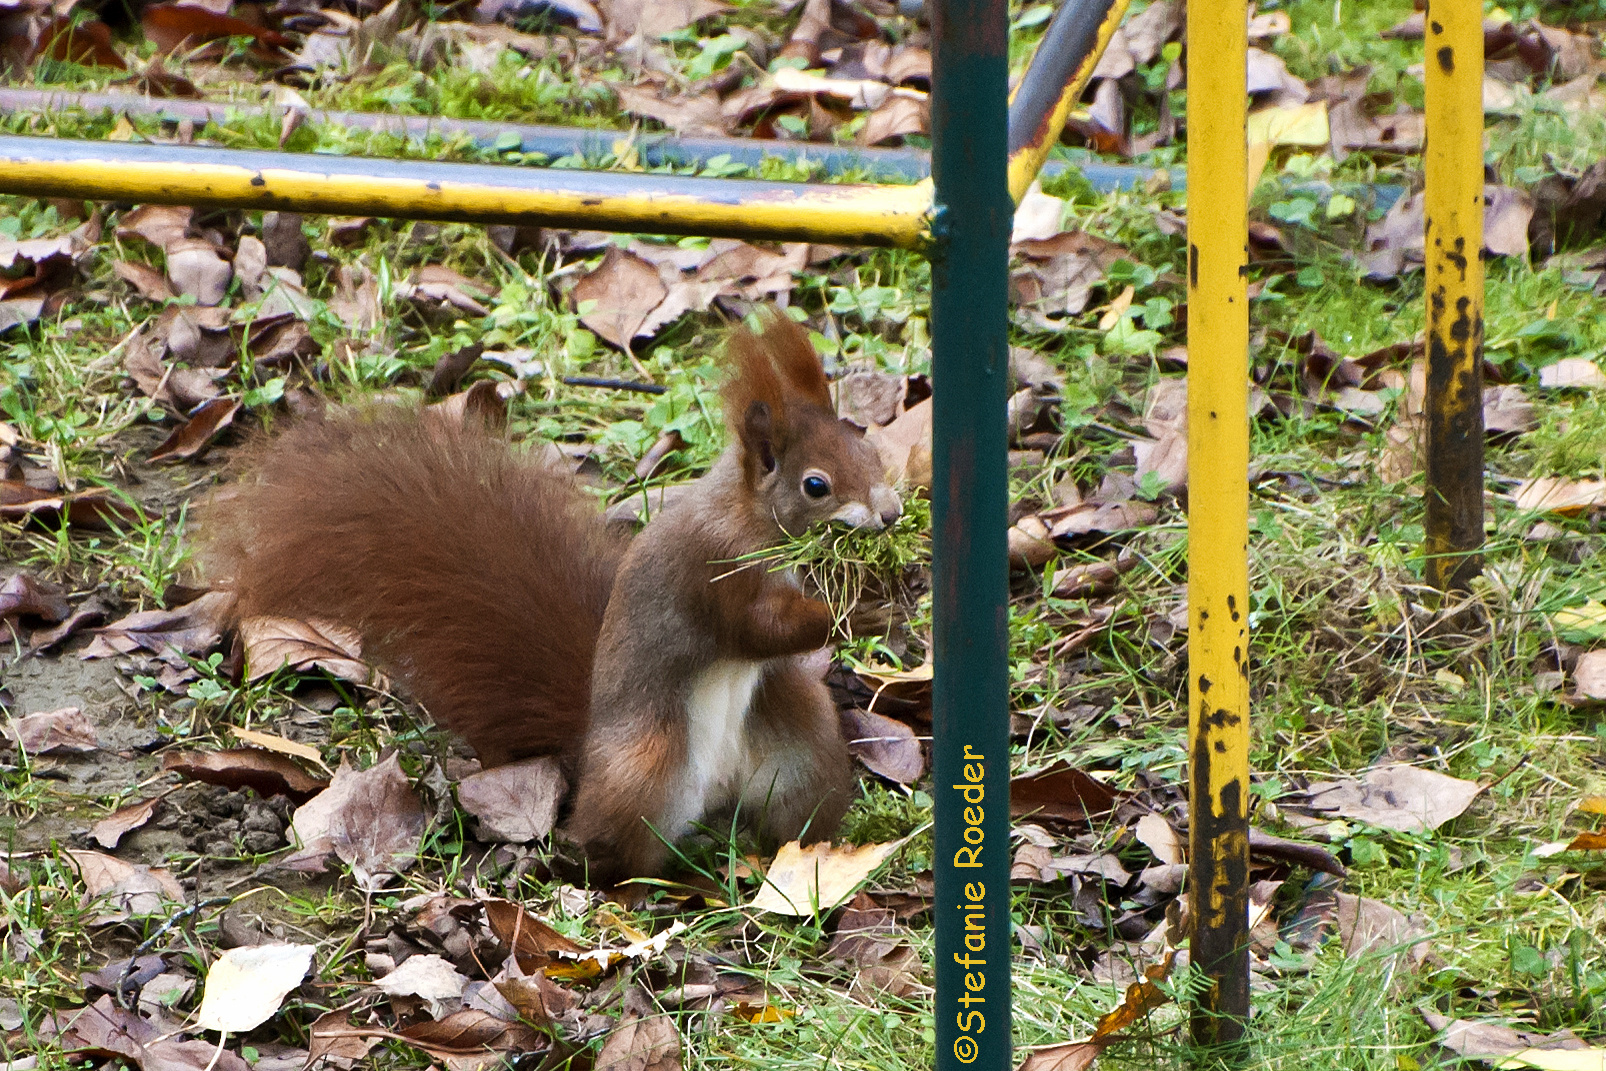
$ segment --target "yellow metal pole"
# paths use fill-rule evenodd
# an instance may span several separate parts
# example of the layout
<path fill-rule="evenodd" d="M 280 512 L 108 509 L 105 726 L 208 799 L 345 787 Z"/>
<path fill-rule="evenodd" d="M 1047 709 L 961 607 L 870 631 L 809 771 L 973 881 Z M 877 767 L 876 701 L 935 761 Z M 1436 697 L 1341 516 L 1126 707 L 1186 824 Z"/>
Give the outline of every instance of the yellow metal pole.
<path fill-rule="evenodd" d="M 1187 116 L 1188 185 L 1189 523 L 1190 872 L 1191 962 L 1213 981 L 1192 1011 L 1192 1035 L 1197 1044 L 1213 1047 L 1238 1041 L 1248 1017 L 1248 956 L 1247 952 L 1249 749 L 1248 580 L 1248 473 L 1247 158 L 1246 117 L 1247 10 L 1244 0 L 1189 0 L 1187 15 L 1188 93 Z"/>
<path fill-rule="evenodd" d="M 507 223 L 649 233 L 684 234 L 921 248 L 929 238 L 932 181 L 905 186 L 789 183 L 430 161 L 393 160 L 214 148 L 0 136 L 0 192 L 35 196 L 202 206 L 254 208 L 468 222 Z"/>
<path fill-rule="evenodd" d="M 1477 0 L 1432 0 L 1426 15 L 1426 65 L 1425 227 L 1427 300 L 1426 481 L 1426 580 L 1439 591 L 1464 590 L 1480 571 L 1483 534 L 1483 471 L 1482 360 L 1484 283 L 1481 257 L 1483 222 L 1483 65 L 1482 4 Z"/>
<path fill-rule="evenodd" d="M 1053 71 L 1054 64 L 1039 61 L 1043 56 L 1034 54 L 1021 83 L 1011 95 L 1011 119 L 1008 173 L 1009 190 L 1012 200 L 1018 204 L 1042 168 L 1053 146 L 1058 142 L 1069 114 L 1081 95 L 1115 31 L 1122 21 L 1130 0 L 1112 0 L 1097 24 L 1091 48 L 1078 62 L 1071 77 L 1062 83 L 1052 105 L 1038 115 L 1024 116 L 1017 113 L 1015 105 L 1023 90 L 1030 86 L 1039 71 Z M 1077 16 L 1087 17 L 1086 13 L 1092 10 L 1092 0 L 1066 0 L 1066 4 L 1039 45 L 1038 54 L 1045 48 L 1066 48 L 1066 40 L 1075 36 Z"/>

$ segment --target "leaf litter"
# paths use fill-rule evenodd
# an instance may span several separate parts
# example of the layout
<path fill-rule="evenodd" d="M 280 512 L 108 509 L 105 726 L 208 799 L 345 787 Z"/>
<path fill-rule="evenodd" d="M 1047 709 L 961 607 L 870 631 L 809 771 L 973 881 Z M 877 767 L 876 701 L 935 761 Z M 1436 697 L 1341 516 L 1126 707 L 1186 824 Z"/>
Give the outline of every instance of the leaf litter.
<path fill-rule="evenodd" d="M 136 455 L 200 477 L 227 462 L 244 431 L 293 411 L 345 375 L 364 389 L 418 389 L 442 355 L 484 344 L 450 389 L 459 410 L 483 400 L 519 435 L 561 432 L 559 453 L 596 481 L 683 480 L 708 454 L 684 388 L 710 325 L 772 299 L 800 310 L 831 356 L 842 414 L 867 430 L 894 477 L 913 488 L 931 484 L 930 384 L 917 389 L 925 325 L 895 262 L 821 247 L 528 235 L 494 254 L 467 231 L 371 220 L 317 221 L 144 206 L 99 218 L 4 240 L 6 317 L 50 331 L 86 288 L 127 303 L 105 370 L 128 378 L 100 389 L 163 427 Z M 1105 933 L 1150 942 L 1151 964 L 1165 955 L 1163 911 L 1184 886 L 1187 823 L 1171 760 L 1138 756 L 1131 736 L 1170 718 L 1184 621 L 1171 541 L 1187 503 L 1179 231 L 1185 208 L 1158 183 L 1125 195 L 1144 224 L 1062 182 L 1033 192 L 1017 214 L 1011 266 L 1018 344 L 1055 374 L 1017 378 L 1010 410 L 1014 612 L 1034 638 L 1015 660 L 1016 798 L 1030 808 L 1012 852 L 1028 906 L 1062 897 L 1080 929 L 1037 923 L 1037 955 L 1076 976 L 1110 950 Z M 444 13 L 425 28 L 397 9 L 274 10 L 246 31 L 229 5 L 147 5 L 139 31 L 168 58 L 146 65 L 120 31 L 65 35 L 32 12 L 36 56 L 103 66 L 203 94 L 264 75 L 296 82 L 307 97 L 380 77 L 387 55 L 422 57 L 496 79 L 500 64 L 569 64 L 623 110 L 681 131 L 894 145 L 927 129 L 930 58 L 923 27 L 879 7 L 807 0 L 779 18 L 736 19 L 718 4 L 591 5 L 570 0 L 530 32 Z M 785 1024 L 787 1005 L 696 961 L 704 942 L 646 915 L 616 934 L 583 892 L 517 902 L 516 935 L 494 931 L 509 910 L 469 895 L 394 914 L 391 931 L 365 930 L 375 978 L 445 962 L 466 984 L 434 1009 L 371 1002 L 300 1024 L 313 1051 L 358 1060 L 379 1040 L 404 1038 L 448 1066 L 476 1066 L 497 1051 L 603 1043 L 608 1062 L 671 1067 L 682 1062 L 680 1030 L 636 991 L 610 1005 L 582 987 L 630 969 L 669 1007 L 731 1010 L 750 1024 Z M 262 687 L 276 705 L 252 747 L 176 755 L 168 776 L 199 778 L 224 795 L 316 797 L 328 721 L 397 730 L 392 701 L 356 646 L 315 620 L 233 630 L 221 601 L 110 599 L 96 610 L 78 577 L 4 619 L 33 642 L 71 621 L 113 620 L 86 645 L 68 632 L 51 642 L 116 665 L 131 691 L 146 674 L 214 717 L 212 689 Z M 1406 75 L 1361 68 L 1313 71 L 1284 40 L 1309 28 L 1280 9 L 1254 14 L 1253 116 L 1273 212 L 1257 201 L 1257 285 L 1300 302 L 1292 277 L 1330 253 L 1414 264 L 1413 194 L 1422 128 Z M 1280 766 L 1264 797 L 1289 836 L 1253 835 L 1257 985 L 1313 949 L 1296 922 L 1358 957 L 1426 947 L 1433 931 L 1376 897 L 1289 898 L 1291 870 L 1364 871 L 1368 839 L 1397 854 L 1409 835 L 1438 847 L 1480 820 L 1499 764 L 1476 774 L 1430 718 L 1404 717 L 1405 752 L 1307 771 Z M 548 769 L 482 771 L 416 752 L 379 754 L 362 728 L 341 790 L 301 822 L 303 865 L 382 894 L 398 869 L 414 878 L 444 874 L 427 846 L 448 814 L 472 815 L 474 843 L 542 888 L 567 787 Z M 1256 305 L 1288 337 L 1257 339 L 1253 411 L 1259 436 L 1333 420 L 1336 459 L 1269 459 L 1256 476 L 1256 502 L 1281 511 L 1319 510 L 1375 463 L 1392 482 L 1420 480 L 1423 368 L 1401 332 L 1315 330 Z M 1162 150 L 1184 137 L 1181 3 L 1160 2 L 1127 18 L 1073 116 L 1069 140 L 1118 157 Z M 823 913 L 844 992 L 870 1005 L 922 995 L 930 977 L 904 924 L 931 906 L 918 845 L 876 869 L 848 866 L 843 906 Z M 1489 187 L 1490 271 L 1530 255 L 1592 296 L 1604 269 L 1588 252 L 1601 218 L 1599 166 L 1555 157 Z M 928 640 L 918 629 L 882 631 L 904 666 L 833 675 L 870 800 L 921 798 L 930 718 Z M 1598 349 L 1524 338 L 1494 355 L 1484 413 L 1495 456 L 1545 441 L 1551 415 L 1599 386 Z M 1598 32 L 1527 22 L 1486 33 L 1499 115 L 1541 96 L 1562 115 L 1589 107 Z M 7 519 L 121 526 L 151 516 L 75 479 L 50 431 L 3 435 Z M 1351 547 L 1364 615 L 1345 581 L 1297 596 L 1338 606 L 1309 636 L 1319 653 L 1330 629 L 1386 665 L 1423 656 L 1415 629 L 1443 627 L 1385 567 L 1375 573 Z M 1545 517 L 1565 541 L 1599 516 L 1598 471 L 1575 465 L 1527 471 L 1502 462 L 1501 502 Z M 152 870 L 86 867 L 117 913 L 167 910 L 182 900 Z M 668 383 L 674 400 L 661 411 L 555 393 L 569 371 Z M 764 858 L 724 869 L 735 887 L 663 890 L 689 914 L 764 894 Z M 1343 208 L 1351 172 L 1294 173 L 1322 155 L 1408 189 L 1393 206 Z M 1595 652 L 1558 646 L 1544 655 L 1574 705 L 1597 700 Z M 1102 669 L 1122 644 L 1135 644 L 1152 688 L 1111 687 Z M 168 822 L 176 797 L 132 803 L 102 832 Z M 531 396 L 585 408 L 587 425 L 532 422 Z M 1422 787 L 1373 776 L 1427 766 L 1467 775 Z M 555 336 L 518 335 L 519 304 L 559 318 Z M 212 1043 L 171 1039 L 174 1049 L 173 1066 L 205 1067 Z M 1113 997 L 1059 1037 L 1118 1038 L 1097 1020 Z M 1128 994 L 1125 1030 L 1167 1011 Z M 479 17 L 518 22 L 520 5 L 483 3 Z M 1322 678 L 1364 680 L 1373 670 L 1356 661 Z M 308 131 L 296 121 L 268 135 L 288 146 Z M 129 124 L 130 136 L 207 136 Z M 1065 734 L 1092 732 L 1093 747 L 1064 751 Z M 155 1019 L 115 1009 L 131 1035 Z M 1404 672 L 1397 693 L 1414 703 L 1422 683 Z M 148 495 L 122 471 L 108 469 L 116 486 Z M 1587 584 L 1554 606 L 1587 606 Z M 781 901 L 828 899 L 805 885 Z M 1330 731 L 1312 705 L 1304 732 Z M 1557 339 L 1568 313 L 1544 317 Z M 889 843 L 858 828 L 856 843 Z"/>

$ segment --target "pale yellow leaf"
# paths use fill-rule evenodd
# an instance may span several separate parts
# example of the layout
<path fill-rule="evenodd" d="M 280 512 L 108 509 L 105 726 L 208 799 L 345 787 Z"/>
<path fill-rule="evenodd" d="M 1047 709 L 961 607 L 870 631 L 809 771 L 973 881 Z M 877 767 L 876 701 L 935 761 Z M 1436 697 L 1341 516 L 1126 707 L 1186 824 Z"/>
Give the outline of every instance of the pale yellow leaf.
<path fill-rule="evenodd" d="M 1531 1068 L 1541 1071 L 1606 1071 L 1606 1048 L 1589 1048 L 1585 1049 L 1528 1049 L 1510 1056 L 1494 1065 L 1498 1069 L 1510 1069 Z"/>
<path fill-rule="evenodd" d="M 1552 614 L 1552 623 L 1558 629 L 1598 633 L 1606 631 L 1606 605 L 1596 600 L 1590 600 L 1580 606 L 1561 609 Z"/>
<path fill-rule="evenodd" d="M 1313 101 L 1305 104 L 1267 108 L 1251 113 L 1246 122 L 1249 143 L 1259 142 L 1275 146 L 1294 146 L 1325 147 L 1331 142 L 1326 101 Z"/>
<path fill-rule="evenodd" d="M 212 965 L 207 975 L 202 1002 L 197 1017 L 197 1025 L 202 1029 L 225 1031 L 236 1034 L 253 1029 L 273 1017 L 290 991 L 300 985 L 312 964 L 315 947 L 311 945 L 267 944 L 227 949 Z"/>
<path fill-rule="evenodd" d="M 244 728 L 233 728 L 232 731 L 237 738 L 247 744 L 312 762 L 327 769 L 322 761 L 320 753 L 316 748 L 275 735 Z"/>
<path fill-rule="evenodd" d="M 1606 505 L 1606 479 L 1571 480 L 1559 477 L 1538 477 L 1521 482 L 1515 493 L 1514 500 L 1518 509 L 1524 511 L 1542 510 L 1560 513 L 1574 513 Z"/>
<path fill-rule="evenodd" d="M 880 684 L 907 682 L 927 682 L 933 680 L 933 664 L 928 662 L 907 670 L 898 670 L 880 663 L 872 663 L 857 671 L 859 676 Z"/>
<path fill-rule="evenodd" d="M 772 862 L 762 887 L 749 905 L 754 910 L 801 916 L 827 911 L 846 901 L 863 881 L 902 844 L 901 841 L 857 846 L 820 843 L 804 848 L 796 841 L 783 845 Z"/>

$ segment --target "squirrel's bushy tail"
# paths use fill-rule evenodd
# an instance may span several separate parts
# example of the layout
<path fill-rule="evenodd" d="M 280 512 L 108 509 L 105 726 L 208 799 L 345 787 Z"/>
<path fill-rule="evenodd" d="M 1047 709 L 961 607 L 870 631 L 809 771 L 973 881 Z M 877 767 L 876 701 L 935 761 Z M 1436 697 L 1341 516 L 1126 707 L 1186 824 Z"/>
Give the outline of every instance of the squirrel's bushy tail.
<path fill-rule="evenodd" d="M 203 565 L 214 584 L 237 593 L 240 616 L 271 615 L 329 620 L 355 628 L 363 635 L 366 655 L 400 678 L 436 720 L 469 741 L 487 766 L 535 754 L 573 754 L 586 734 L 594 648 L 625 540 L 608 531 L 601 516 L 568 479 L 483 429 L 452 424 L 400 406 L 375 406 L 303 420 L 251 449 L 245 478 L 212 498 L 201 518 Z"/>

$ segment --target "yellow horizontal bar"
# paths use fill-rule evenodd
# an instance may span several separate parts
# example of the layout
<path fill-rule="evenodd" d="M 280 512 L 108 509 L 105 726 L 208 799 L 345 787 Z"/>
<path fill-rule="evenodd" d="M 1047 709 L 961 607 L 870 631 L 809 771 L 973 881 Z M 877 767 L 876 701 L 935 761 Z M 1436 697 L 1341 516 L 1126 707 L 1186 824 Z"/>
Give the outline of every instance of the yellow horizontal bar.
<path fill-rule="evenodd" d="M 52 139 L 0 137 L 0 192 L 35 196 L 267 209 L 425 219 L 920 248 L 928 240 L 932 190 L 929 180 L 911 186 L 798 184 L 616 172 L 591 172 L 422 161 L 398 161 L 185 147 L 56 141 Z"/>

